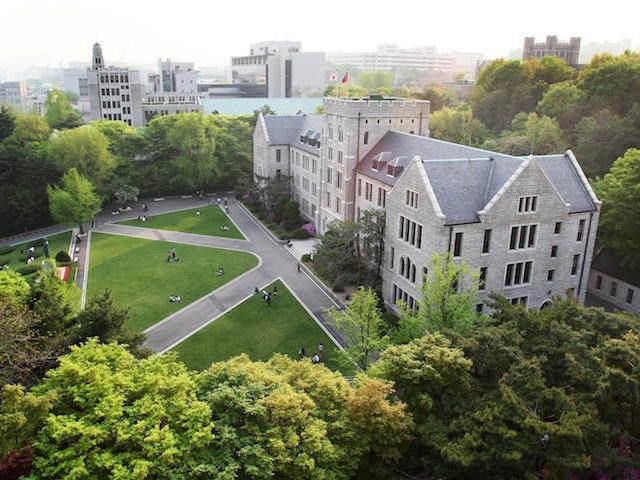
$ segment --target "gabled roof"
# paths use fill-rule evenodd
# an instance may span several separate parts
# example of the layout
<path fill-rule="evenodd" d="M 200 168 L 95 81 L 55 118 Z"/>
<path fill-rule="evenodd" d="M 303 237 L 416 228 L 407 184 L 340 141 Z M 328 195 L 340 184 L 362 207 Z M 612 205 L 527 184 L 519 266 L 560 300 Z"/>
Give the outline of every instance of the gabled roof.
<path fill-rule="evenodd" d="M 310 115 L 270 115 L 264 116 L 265 124 L 270 145 L 290 145 L 316 155 L 320 154 L 319 148 L 300 141 L 301 136 L 312 138 L 318 141 L 321 139 L 322 125 L 322 115 L 316 114 Z"/>
<path fill-rule="evenodd" d="M 477 212 L 482 210 L 525 162 L 525 158 L 513 156 L 439 140 L 392 130 L 386 133 L 383 137 L 364 157 L 358 164 L 356 171 L 392 186 L 397 182 L 398 178 L 387 175 L 385 171 L 379 172 L 372 169 L 374 157 L 383 152 L 388 152 L 392 159 L 401 156 L 412 158 L 419 155 L 433 188 L 436 197 L 448 224 L 455 224 L 475 222 L 479 220 Z M 596 208 L 580 177 L 568 155 L 547 156 L 535 157 L 544 173 L 549 179 L 565 203 L 570 203 L 570 213 L 596 210 Z"/>

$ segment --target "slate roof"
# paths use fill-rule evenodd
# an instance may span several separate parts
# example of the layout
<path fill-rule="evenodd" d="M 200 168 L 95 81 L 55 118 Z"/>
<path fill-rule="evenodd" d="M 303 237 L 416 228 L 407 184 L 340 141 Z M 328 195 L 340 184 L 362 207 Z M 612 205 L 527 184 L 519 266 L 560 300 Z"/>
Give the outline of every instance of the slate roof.
<path fill-rule="evenodd" d="M 317 107 L 322 105 L 322 98 L 318 97 L 308 97 L 304 98 L 292 97 L 290 98 L 216 98 L 214 99 L 202 98 L 198 99 L 202 105 L 204 114 L 207 115 L 217 113 L 221 115 L 253 115 L 254 111 L 260 109 L 265 105 L 269 105 L 271 109 L 279 115 L 295 115 L 299 112 L 306 113 L 315 113 Z"/>
<path fill-rule="evenodd" d="M 640 267 L 632 268 L 623 266 L 613 251 L 609 249 L 605 248 L 597 253 L 592 263 L 591 268 L 638 287 L 640 287 Z"/>
<path fill-rule="evenodd" d="M 309 115 L 268 115 L 264 116 L 265 123 L 270 144 L 273 145 L 290 145 L 316 155 L 320 155 L 320 148 L 301 142 L 299 138 L 303 135 L 320 140 L 322 129 L 322 115 L 315 114 Z"/>
<path fill-rule="evenodd" d="M 373 158 L 382 152 L 391 152 L 386 156 L 393 158 L 400 156 L 412 158 L 417 155 L 423 160 L 423 164 L 439 204 L 448 224 L 458 224 L 478 221 L 477 212 L 483 209 L 487 204 L 523 163 L 525 157 L 517 157 L 472 147 L 392 130 L 386 133 L 383 137 L 365 156 L 356 167 L 356 171 L 393 186 L 399 177 L 390 177 L 385 171 L 372 170 Z M 581 181 L 570 159 L 565 155 L 535 157 L 541 168 L 553 184 L 565 203 L 571 203 L 570 212 L 592 211 L 596 208 Z"/>

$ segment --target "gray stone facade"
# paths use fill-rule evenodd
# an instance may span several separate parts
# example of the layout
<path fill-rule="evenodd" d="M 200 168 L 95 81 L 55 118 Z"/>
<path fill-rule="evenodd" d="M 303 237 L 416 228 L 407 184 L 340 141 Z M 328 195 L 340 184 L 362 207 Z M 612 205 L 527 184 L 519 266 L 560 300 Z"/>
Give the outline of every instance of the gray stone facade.
<path fill-rule="evenodd" d="M 603 304 L 607 310 L 624 310 L 640 316 L 640 267 L 632 268 L 624 266 L 613 252 L 608 249 L 602 249 L 595 255 L 589 277 L 588 292 L 600 300 L 599 304 Z"/>
<path fill-rule="evenodd" d="M 570 65 L 576 67 L 579 63 L 581 37 L 574 37 L 570 38 L 569 42 L 559 42 L 556 36 L 547 36 L 544 42 L 536 43 L 534 37 L 525 37 L 524 42 L 523 55 L 522 60 L 533 59 L 541 59 L 547 56 L 554 56 L 561 59 Z"/>

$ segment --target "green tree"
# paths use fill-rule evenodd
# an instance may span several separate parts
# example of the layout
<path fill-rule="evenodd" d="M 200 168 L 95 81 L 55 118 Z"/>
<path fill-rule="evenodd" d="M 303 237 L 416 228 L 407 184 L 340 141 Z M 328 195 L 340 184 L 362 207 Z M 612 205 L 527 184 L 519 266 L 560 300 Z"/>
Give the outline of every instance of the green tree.
<path fill-rule="evenodd" d="M 71 128 L 78 127 L 81 123 L 81 115 L 73 109 L 66 95 L 61 91 L 56 88 L 49 90 L 44 106 L 45 108 L 45 117 L 47 122 L 52 129 Z"/>
<path fill-rule="evenodd" d="M 432 114 L 446 107 L 456 107 L 459 101 L 454 91 L 450 89 L 446 89 L 438 87 L 427 87 L 419 96 L 419 97 L 430 102 L 430 112 Z"/>
<path fill-rule="evenodd" d="M 138 357 L 145 356 L 149 353 L 141 347 L 145 338 L 144 334 L 136 332 L 130 328 L 125 326 L 125 322 L 130 318 L 128 309 L 119 308 L 114 302 L 109 290 L 105 290 L 102 295 L 91 297 L 88 301 L 86 306 L 77 316 L 75 320 L 77 331 L 74 343 L 79 343 L 93 337 L 97 338 L 102 343 L 109 343 L 114 341 L 128 346 L 129 351 Z"/>
<path fill-rule="evenodd" d="M 213 115 L 207 119 L 211 125 L 216 145 L 215 154 L 219 173 L 215 179 L 214 187 L 219 188 L 230 189 L 253 181 L 253 167 L 252 163 L 253 153 L 251 116 L 240 116 L 236 117 Z"/>
<path fill-rule="evenodd" d="M 0 105 L 0 142 L 11 135 L 14 129 L 15 125 L 16 116 L 14 112 L 10 108 L 5 105 Z"/>
<path fill-rule="evenodd" d="M 595 185 L 599 198 L 603 202 L 599 225 L 599 243 L 615 251 L 623 263 L 632 267 L 640 266 L 640 149 L 629 149 L 624 155 L 616 160 L 608 173 Z"/>
<path fill-rule="evenodd" d="M 556 121 L 546 116 L 539 117 L 535 112 L 527 114 L 521 112 L 515 116 L 512 122 L 512 130 L 503 132 L 496 140 L 490 139 L 482 147 L 489 149 L 494 149 L 504 153 L 521 156 L 535 154 L 540 155 L 563 152 L 565 148 L 562 130 Z"/>
<path fill-rule="evenodd" d="M 334 83 L 326 86 L 323 96 L 332 96 L 347 97 L 351 98 L 356 97 L 361 97 L 365 96 L 369 93 L 366 88 L 362 87 L 361 85 L 355 84 L 350 80 L 349 80 L 348 84 L 338 83 Z"/>
<path fill-rule="evenodd" d="M 48 124 L 44 118 L 35 114 L 24 114 L 18 116 L 16 119 L 15 125 L 12 136 L 17 143 L 22 144 L 33 142 L 43 142 L 49 139 L 50 131 Z"/>
<path fill-rule="evenodd" d="M 375 266 L 376 277 L 381 278 L 381 270 L 383 261 L 384 253 L 385 219 L 386 215 L 384 210 L 366 210 L 361 213 L 361 217 L 358 221 L 362 243 L 363 256 L 367 263 Z"/>
<path fill-rule="evenodd" d="M 50 141 L 49 150 L 52 162 L 58 167 L 60 172 L 65 173 L 70 169 L 74 168 L 82 175 L 91 179 L 100 192 L 104 184 L 117 164 L 109 151 L 109 144 L 107 138 L 98 129 L 91 126 L 85 126 L 71 130 L 65 131 Z"/>
<path fill-rule="evenodd" d="M 80 475 L 90 478 L 192 478 L 210 470 L 202 459 L 202 454 L 211 444 L 213 439 L 210 407 L 196 398 L 196 386 L 192 375 L 171 354 L 138 361 L 120 345 L 100 345 L 95 339 L 82 346 L 72 347 L 71 353 L 61 358 L 59 367 L 49 372 L 46 379 L 29 393 L 37 400 L 55 394 L 49 414 L 41 427 L 33 448 L 34 460 L 32 475 L 36 478 L 69 478 Z"/>
<path fill-rule="evenodd" d="M 40 335 L 49 336 L 60 341 L 61 345 L 68 343 L 68 337 L 75 324 L 75 318 L 79 311 L 80 303 L 80 291 L 73 285 L 62 281 L 53 274 L 43 274 L 39 282 L 32 287 L 28 303 L 29 308 L 35 316 L 35 327 Z"/>
<path fill-rule="evenodd" d="M 406 305 L 401 305 L 398 331 L 393 335 L 395 343 L 402 343 L 421 336 L 427 331 L 441 331 L 445 329 L 452 329 L 459 332 L 470 332 L 478 321 L 475 307 L 478 302 L 478 293 L 479 274 L 474 272 L 461 260 L 453 260 L 452 252 L 438 254 L 434 254 L 427 266 L 427 276 L 422 285 L 421 290 L 420 309 L 411 309 Z"/>
<path fill-rule="evenodd" d="M 477 146 L 483 143 L 490 134 L 482 122 L 473 118 L 471 109 L 463 107 L 455 109 L 446 106 L 430 115 L 429 126 L 431 134 L 434 138 L 462 144 Z"/>
<path fill-rule="evenodd" d="M 101 209 L 101 199 L 95 194 L 92 183 L 86 178 L 80 175 L 75 168 L 71 168 L 62 179 L 63 183 L 62 187 L 54 187 L 48 186 L 47 191 L 49 198 L 49 204 L 52 217 L 58 222 L 74 226 L 78 225 L 82 234 L 83 231 L 83 224 L 91 220 Z"/>
<path fill-rule="evenodd" d="M 31 289 L 29 285 L 22 275 L 11 270 L 4 270 L 0 270 L 0 297 L 5 301 L 15 301 L 19 303 L 24 303 L 28 299 Z"/>
<path fill-rule="evenodd" d="M 554 84 L 552 84 L 542 97 L 536 108 L 539 115 L 549 117 L 557 120 L 561 126 L 566 129 L 574 126 L 578 119 L 578 108 L 581 101 L 581 93 L 573 81 L 567 81 Z"/>
<path fill-rule="evenodd" d="M 320 276 L 335 286 L 343 286 L 358 281 L 362 276 L 363 270 L 362 259 L 358 257 L 357 250 L 360 243 L 359 233 L 360 229 L 358 225 L 352 222 L 335 222 L 330 225 L 324 235 L 318 238 L 314 259 L 314 268 Z"/>
<path fill-rule="evenodd" d="M 621 157 L 628 148 L 634 147 L 640 147 L 640 143 L 637 138 L 637 132 L 640 132 L 640 128 L 635 129 L 630 117 L 622 117 L 606 109 L 595 112 L 592 116 L 582 118 L 575 128 L 575 146 L 576 156 L 586 174 L 591 177 L 603 176 L 609 170 L 615 159 Z"/>
<path fill-rule="evenodd" d="M 370 92 L 378 92 L 386 90 L 390 91 L 393 86 L 394 77 L 391 72 L 379 71 L 361 71 L 358 76 L 358 82 L 360 86 Z"/>
<path fill-rule="evenodd" d="M 298 227 L 302 224 L 302 219 L 300 215 L 298 202 L 291 200 L 289 200 L 286 204 L 283 210 L 282 217 L 282 224 L 286 231 L 291 231 Z"/>
<path fill-rule="evenodd" d="M 383 334 L 383 321 L 378 306 L 378 299 L 376 293 L 371 289 L 365 289 L 362 285 L 351 298 L 346 310 L 330 310 L 329 314 L 337 329 L 345 335 L 348 346 L 345 350 L 344 361 L 349 362 L 355 362 L 360 369 L 367 371 L 375 360 L 377 355 L 382 351 L 387 343 L 387 339 Z"/>

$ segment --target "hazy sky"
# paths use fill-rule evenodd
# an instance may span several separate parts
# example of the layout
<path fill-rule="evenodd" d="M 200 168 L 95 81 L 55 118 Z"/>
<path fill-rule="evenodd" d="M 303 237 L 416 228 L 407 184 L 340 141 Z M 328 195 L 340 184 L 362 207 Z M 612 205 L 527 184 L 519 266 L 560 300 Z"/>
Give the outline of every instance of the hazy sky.
<path fill-rule="evenodd" d="M 542 38 L 547 34 L 557 34 L 560 39 L 581 35 L 583 43 L 630 38 L 635 49 L 640 45 L 640 2 L 636 0 L 581 1 L 567 0 L 504 1 L 500 0 L 402 0 L 391 2 L 332 0 L 317 1 L 255 0 L 171 0 L 16 0 L 4 2 L 0 11 L 0 70 L 10 74 L 34 65 L 66 66 L 70 61 L 89 61 L 92 43 L 101 42 L 107 63 L 122 61 L 132 63 L 155 62 L 158 57 L 169 57 L 178 61 L 193 61 L 197 66 L 228 65 L 230 56 L 248 54 L 248 43 L 264 40 L 300 40 L 305 51 L 373 50 L 377 44 L 394 43 L 401 46 L 436 45 L 441 52 L 450 50 L 479 51 L 490 57 L 505 56 L 510 51 L 521 47 L 524 35 Z"/>

